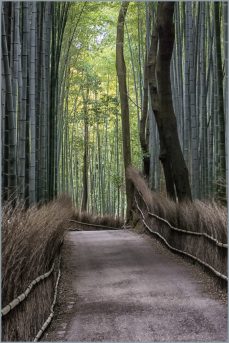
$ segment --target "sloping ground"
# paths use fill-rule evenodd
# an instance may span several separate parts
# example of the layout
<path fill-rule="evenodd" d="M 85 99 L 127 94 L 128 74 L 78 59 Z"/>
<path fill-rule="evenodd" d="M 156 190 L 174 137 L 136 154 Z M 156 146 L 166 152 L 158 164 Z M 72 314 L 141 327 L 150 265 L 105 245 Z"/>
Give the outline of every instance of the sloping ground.
<path fill-rule="evenodd" d="M 70 232 L 64 244 L 62 270 L 62 276 L 56 313 L 52 324 L 43 338 L 44 341 L 221 341 L 225 341 L 227 337 L 227 307 L 224 301 L 214 294 L 215 290 L 207 290 L 205 286 L 209 277 L 199 272 L 196 267 L 191 265 L 169 252 L 156 241 L 144 235 L 140 235 L 128 230 L 119 231 L 110 231 Z"/>

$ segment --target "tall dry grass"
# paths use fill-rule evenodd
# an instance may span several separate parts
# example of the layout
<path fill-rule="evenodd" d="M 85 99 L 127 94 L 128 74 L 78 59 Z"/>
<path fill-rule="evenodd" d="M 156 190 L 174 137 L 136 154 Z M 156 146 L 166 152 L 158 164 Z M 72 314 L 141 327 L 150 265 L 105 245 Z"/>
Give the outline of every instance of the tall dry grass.
<path fill-rule="evenodd" d="M 187 202 L 177 203 L 157 193 L 150 190 L 146 182 L 139 172 L 131 166 L 128 170 L 128 176 L 134 185 L 136 191 L 135 193 L 141 208 L 145 214 L 147 221 L 153 229 L 165 237 L 169 244 L 176 248 L 187 252 L 201 259 L 223 274 L 227 275 L 227 249 L 219 247 L 213 242 L 202 236 L 195 236 L 183 233 L 176 232 L 172 230 L 164 223 L 153 217 L 148 215 L 148 211 L 165 219 L 173 226 L 182 230 L 205 233 L 222 243 L 227 244 L 227 208 L 214 201 L 204 201 L 196 200 L 192 202 Z"/>
<path fill-rule="evenodd" d="M 35 278 L 49 270 L 59 253 L 60 247 L 69 224 L 68 220 L 72 217 L 73 211 L 72 203 L 70 198 L 64 195 L 53 201 L 39 208 L 34 206 L 26 210 L 18 203 L 14 209 L 9 204 L 3 205 L 2 254 L 2 308 L 10 302 L 16 297 L 22 293 Z M 57 269 L 57 265 L 55 265 L 55 271 L 49 279 L 44 280 L 33 289 L 26 300 L 10 312 L 3 318 L 2 327 L 2 339 L 5 341 L 28 341 L 32 340 L 46 318 L 50 310 Z"/>
<path fill-rule="evenodd" d="M 76 209 L 75 208 L 74 214 L 72 219 L 81 222 L 90 224 L 88 226 L 89 228 L 91 224 L 100 225 L 113 228 L 120 228 L 124 225 L 124 221 L 123 218 L 107 214 L 102 216 L 95 215 L 91 213 L 87 212 L 81 212 Z M 86 226 L 82 226 L 82 228 L 83 230 Z"/>

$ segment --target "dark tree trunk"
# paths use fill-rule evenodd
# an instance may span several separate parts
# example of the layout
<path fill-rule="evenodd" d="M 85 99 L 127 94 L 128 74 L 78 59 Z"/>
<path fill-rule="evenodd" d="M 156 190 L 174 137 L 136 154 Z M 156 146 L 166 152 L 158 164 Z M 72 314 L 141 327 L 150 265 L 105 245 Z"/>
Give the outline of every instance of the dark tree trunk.
<path fill-rule="evenodd" d="M 88 140 L 89 136 L 88 127 L 88 115 L 87 111 L 88 93 L 88 88 L 87 90 L 86 99 L 83 94 L 84 119 L 84 147 L 83 166 L 83 193 L 82 202 L 81 211 L 85 211 L 87 210 L 88 194 Z"/>
<path fill-rule="evenodd" d="M 170 76 L 170 63 L 172 55 L 174 40 L 174 27 L 173 22 L 174 2 L 162 3 L 161 1 L 158 5 L 157 23 L 152 35 L 152 43 L 156 40 L 158 40 L 159 44 L 157 59 L 153 61 L 156 65 L 156 75 L 152 75 L 149 83 L 151 95 L 153 98 L 157 94 L 156 104 L 157 112 L 154 111 L 157 123 L 159 133 L 161 148 L 161 153 L 160 158 L 163 163 L 164 170 L 168 194 L 174 199 L 174 185 L 175 187 L 177 196 L 179 201 L 192 199 L 190 186 L 188 172 L 181 149 L 178 134 L 176 119 L 173 107 Z M 149 59 L 149 71 L 155 73 L 155 68 L 152 68 L 152 63 Z M 155 49 L 155 45 L 151 44 L 151 49 Z"/>
<path fill-rule="evenodd" d="M 162 164 L 165 178 L 166 188 L 168 195 L 172 200 L 176 201 L 176 193 L 174 181 L 171 164 L 168 155 L 167 150 L 164 144 L 164 140 L 162 137 L 160 140 L 160 154 L 159 158 Z M 161 136 L 159 133 L 159 137 Z"/>
<path fill-rule="evenodd" d="M 131 164 L 131 158 L 130 135 L 129 112 L 129 108 L 127 92 L 126 75 L 126 67 L 125 63 L 123 50 L 124 38 L 124 24 L 129 2 L 123 2 L 120 9 L 117 26 L 116 51 L 116 67 L 119 85 L 120 98 L 121 104 L 122 132 L 123 140 L 123 153 L 125 173 L 126 188 L 126 192 L 127 206 L 126 215 L 127 221 L 131 219 L 131 208 L 133 196 L 133 186 L 131 182 L 127 177 L 127 169 Z"/>
<path fill-rule="evenodd" d="M 5 83 L 6 95 L 5 101 L 6 105 L 5 123 L 6 127 L 5 129 L 6 131 L 5 142 L 8 146 L 8 149 L 5 149 L 5 158 L 6 162 L 4 165 L 4 174 L 3 185 L 5 194 L 7 191 L 7 196 L 4 197 L 12 201 L 16 196 L 17 187 L 16 164 L 16 113 L 13 99 L 12 82 L 12 69 L 10 63 L 12 56 L 13 52 L 8 50 L 6 28 L 7 30 L 7 23 L 5 26 L 5 17 L 3 14 L 2 19 L 2 62 L 3 71 L 2 71 Z M 7 14 L 12 6 L 8 5 L 6 9 Z M 11 13 L 12 17 L 14 15 Z"/>
<path fill-rule="evenodd" d="M 57 148 L 56 144 L 57 138 L 57 118 L 58 96 L 59 78 L 58 78 L 60 58 L 61 51 L 64 31 L 67 19 L 68 12 L 71 5 L 71 2 L 60 2 L 58 3 L 52 3 L 51 9 L 52 25 L 52 35 L 51 52 L 50 91 L 49 123 L 49 137 L 50 135 L 49 144 L 49 198 L 50 200 L 57 195 L 57 173 L 58 169 L 57 160 Z"/>
<path fill-rule="evenodd" d="M 145 62 L 144 71 L 144 77 L 143 96 L 142 113 L 140 123 L 140 131 L 139 136 L 140 134 L 140 140 L 143 158 L 143 172 L 147 179 L 148 181 L 149 177 L 150 167 L 150 163 L 149 148 L 146 134 L 147 126 L 148 103 L 148 72 L 147 63 L 148 59 L 147 48 L 146 50 Z"/>
<path fill-rule="evenodd" d="M 171 199 L 176 200 L 176 195 L 173 176 L 171 166 L 170 159 L 169 159 L 166 147 L 164 140 L 162 129 L 162 124 L 160 112 L 159 99 L 157 86 L 156 73 L 156 63 L 158 42 L 158 38 L 157 25 L 152 32 L 151 43 L 148 60 L 148 70 L 149 78 L 148 76 L 151 100 L 152 106 L 153 111 L 157 125 L 159 134 L 160 146 L 160 154 L 159 158 L 162 164 L 166 184 L 166 188 L 168 195 Z"/>
<path fill-rule="evenodd" d="M 219 2 L 214 2 L 214 11 L 215 25 L 216 43 L 217 65 L 218 90 L 218 104 L 219 126 L 219 142 L 217 168 L 217 197 L 223 202 L 225 202 L 226 196 L 226 188 L 224 184 L 226 180 L 226 160 L 225 155 L 226 157 L 225 146 L 225 121 L 224 106 L 223 83 L 223 71 L 222 64 L 221 41 L 221 35 L 219 7 Z"/>

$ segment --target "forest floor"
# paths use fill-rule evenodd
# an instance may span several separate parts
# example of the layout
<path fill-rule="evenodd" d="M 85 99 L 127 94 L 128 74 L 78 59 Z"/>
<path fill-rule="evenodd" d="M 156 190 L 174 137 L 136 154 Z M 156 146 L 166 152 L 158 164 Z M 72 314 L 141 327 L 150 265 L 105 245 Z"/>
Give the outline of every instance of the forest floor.
<path fill-rule="evenodd" d="M 227 341 L 227 314 L 226 291 L 219 292 L 211 277 L 196 266 L 169 251 L 157 241 L 146 235 L 137 233 L 131 230 L 120 230 L 116 231 L 94 231 L 68 232 L 63 248 L 62 273 L 54 319 L 42 340 L 47 341 L 207 341 Z"/>

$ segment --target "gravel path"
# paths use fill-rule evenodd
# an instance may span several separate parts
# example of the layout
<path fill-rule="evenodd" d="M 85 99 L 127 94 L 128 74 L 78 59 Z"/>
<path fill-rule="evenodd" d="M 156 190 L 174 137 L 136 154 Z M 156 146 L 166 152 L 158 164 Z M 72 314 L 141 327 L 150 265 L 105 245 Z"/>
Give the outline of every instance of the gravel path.
<path fill-rule="evenodd" d="M 156 241 L 144 235 L 140 235 L 130 230 L 120 230 L 116 231 L 95 231 L 69 232 L 64 244 L 61 282 L 54 320 L 42 340 L 46 341 L 145 341 L 227 341 L 227 306 L 215 293 L 206 291 L 205 279 L 198 274 L 193 272 L 193 266 L 167 251 Z"/>

